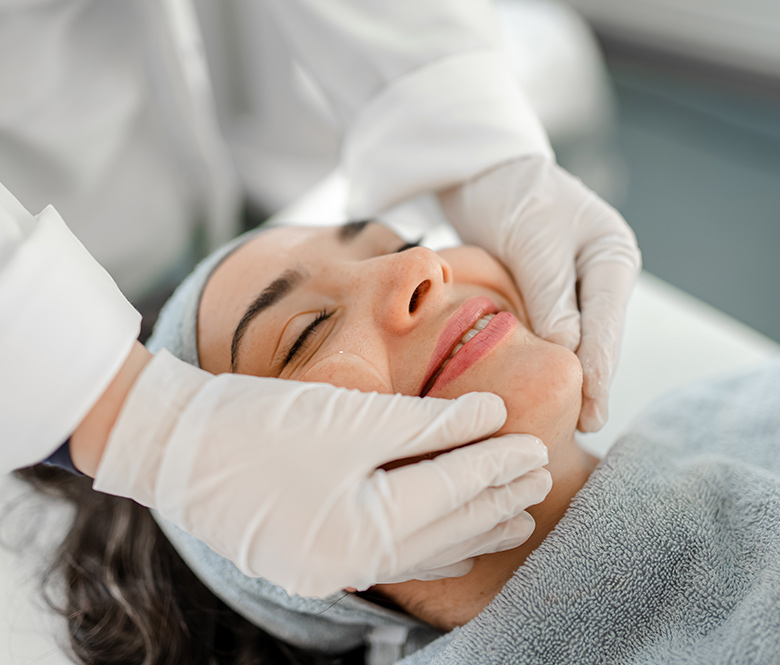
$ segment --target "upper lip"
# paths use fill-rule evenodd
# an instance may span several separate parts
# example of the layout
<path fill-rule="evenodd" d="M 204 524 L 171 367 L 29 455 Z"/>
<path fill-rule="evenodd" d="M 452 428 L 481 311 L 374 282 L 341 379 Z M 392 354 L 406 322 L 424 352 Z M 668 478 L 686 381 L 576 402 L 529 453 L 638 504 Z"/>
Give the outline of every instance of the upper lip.
<path fill-rule="evenodd" d="M 424 396 L 430 388 L 428 384 L 461 339 L 474 325 L 478 320 L 487 314 L 494 314 L 499 311 L 496 306 L 488 297 L 480 296 L 469 299 L 458 308 L 448 320 L 437 342 L 419 391 L 420 396 Z"/>

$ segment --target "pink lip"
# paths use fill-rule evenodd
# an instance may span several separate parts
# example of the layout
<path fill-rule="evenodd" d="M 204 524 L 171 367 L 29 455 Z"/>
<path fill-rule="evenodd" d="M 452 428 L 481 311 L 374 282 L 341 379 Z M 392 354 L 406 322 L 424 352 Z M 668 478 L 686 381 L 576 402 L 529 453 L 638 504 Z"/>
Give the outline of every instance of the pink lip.
<path fill-rule="evenodd" d="M 499 311 L 497 307 L 488 297 L 480 296 L 469 299 L 459 307 L 449 320 L 438 341 L 428 366 L 420 391 L 421 397 L 428 383 L 447 358 L 466 332 L 483 316 L 487 314 L 494 314 Z M 457 357 L 469 346 L 465 345 L 449 364 L 453 363 Z M 449 365 L 443 374 L 448 374 Z M 440 376 L 436 381 L 437 385 L 442 377 Z"/>
<path fill-rule="evenodd" d="M 504 311 L 497 314 L 480 333 L 467 342 L 452 359 L 428 391 L 431 395 L 436 391 L 441 389 L 462 374 L 486 355 L 515 329 L 519 323 L 517 318 L 510 312 Z"/>

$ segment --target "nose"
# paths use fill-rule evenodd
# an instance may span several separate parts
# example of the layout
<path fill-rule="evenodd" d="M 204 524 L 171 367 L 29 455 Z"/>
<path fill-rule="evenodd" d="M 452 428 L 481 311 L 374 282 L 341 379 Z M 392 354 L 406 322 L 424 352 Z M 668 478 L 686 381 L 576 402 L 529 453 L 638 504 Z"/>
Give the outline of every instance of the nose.
<path fill-rule="evenodd" d="M 393 334 L 401 334 L 410 330 L 420 321 L 432 305 L 444 295 L 444 286 L 452 282 L 452 271 L 448 263 L 431 250 L 420 247 L 376 258 L 376 269 L 372 303 L 375 319 L 382 328 Z"/>

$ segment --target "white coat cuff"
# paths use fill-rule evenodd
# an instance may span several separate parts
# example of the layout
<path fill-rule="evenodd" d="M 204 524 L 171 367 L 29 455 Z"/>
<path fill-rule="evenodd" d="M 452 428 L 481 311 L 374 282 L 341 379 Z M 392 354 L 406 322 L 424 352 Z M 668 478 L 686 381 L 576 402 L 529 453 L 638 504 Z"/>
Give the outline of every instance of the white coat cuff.
<path fill-rule="evenodd" d="M 356 217 L 370 216 L 406 199 L 457 184 L 505 161 L 528 154 L 553 155 L 547 136 L 534 110 L 519 86 L 507 58 L 500 52 L 492 50 L 475 50 L 447 57 L 412 72 L 384 90 L 366 106 L 346 136 L 342 154 L 342 163 L 350 182 L 348 213 Z"/>
<path fill-rule="evenodd" d="M 140 329 L 140 315 L 124 297 L 112 279 L 74 236 L 55 209 L 49 205 L 38 217 L 0 272 L 0 309 L 3 319 L 0 329 L 0 365 L 3 375 L 0 385 L 0 410 L 4 440 L 1 470 L 5 472 L 43 460 L 70 435 L 104 391 L 128 355 Z"/>

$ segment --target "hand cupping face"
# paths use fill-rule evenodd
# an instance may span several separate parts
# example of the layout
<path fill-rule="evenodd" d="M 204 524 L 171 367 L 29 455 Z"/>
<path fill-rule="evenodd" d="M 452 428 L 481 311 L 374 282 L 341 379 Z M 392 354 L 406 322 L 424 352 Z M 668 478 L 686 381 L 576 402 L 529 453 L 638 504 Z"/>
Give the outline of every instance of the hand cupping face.
<path fill-rule="evenodd" d="M 505 269 L 481 248 L 459 247 L 438 252 L 408 245 L 387 227 L 374 223 L 325 228 L 286 227 L 263 233 L 230 256 L 213 274 L 203 294 L 198 320 L 200 366 L 214 373 L 231 372 L 278 377 L 370 391 L 453 398 L 471 391 L 491 391 L 503 397 L 510 416 L 501 432 L 528 432 L 540 437 L 550 447 L 559 439 L 570 440 L 580 408 L 581 370 L 576 356 L 562 347 L 542 340 L 530 333 L 522 299 Z"/>

